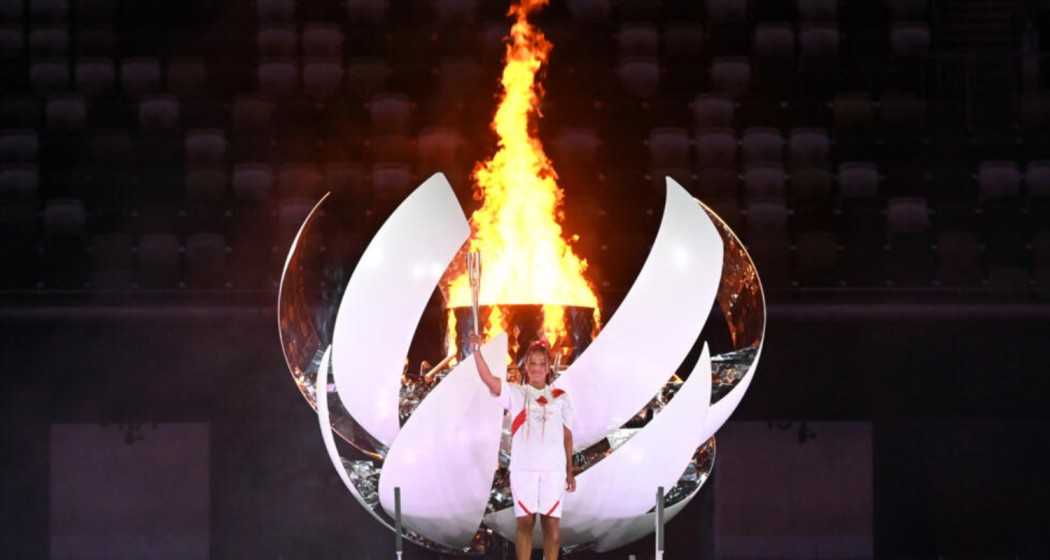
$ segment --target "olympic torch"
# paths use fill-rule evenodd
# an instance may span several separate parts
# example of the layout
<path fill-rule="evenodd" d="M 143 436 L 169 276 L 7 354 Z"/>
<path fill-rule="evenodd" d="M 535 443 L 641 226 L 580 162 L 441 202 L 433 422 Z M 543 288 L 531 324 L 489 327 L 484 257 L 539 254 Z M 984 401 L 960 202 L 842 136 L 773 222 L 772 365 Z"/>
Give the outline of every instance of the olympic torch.
<path fill-rule="evenodd" d="M 480 252 L 470 252 L 466 254 L 468 274 L 472 295 L 472 305 L 473 319 L 475 334 L 480 337 L 479 308 L 479 298 L 481 282 L 481 256 Z"/>

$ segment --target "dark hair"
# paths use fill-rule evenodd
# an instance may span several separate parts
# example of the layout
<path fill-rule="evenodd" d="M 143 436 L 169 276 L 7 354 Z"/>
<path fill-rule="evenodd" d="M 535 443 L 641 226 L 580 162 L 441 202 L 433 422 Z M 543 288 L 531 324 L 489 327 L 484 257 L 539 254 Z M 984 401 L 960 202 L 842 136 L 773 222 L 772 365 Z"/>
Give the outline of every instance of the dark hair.
<path fill-rule="evenodd" d="M 541 353 L 546 357 L 548 364 L 548 371 L 545 382 L 549 385 L 553 380 L 553 375 L 552 364 L 553 362 L 551 350 L 547 342 L 541 338 L 531 342 L 522 356 L 519 369 L 521 373 L 519 383 L 524 384 L 528 383 L 528 374 L 525 367 L 530 356 L 535 353 Z"/>

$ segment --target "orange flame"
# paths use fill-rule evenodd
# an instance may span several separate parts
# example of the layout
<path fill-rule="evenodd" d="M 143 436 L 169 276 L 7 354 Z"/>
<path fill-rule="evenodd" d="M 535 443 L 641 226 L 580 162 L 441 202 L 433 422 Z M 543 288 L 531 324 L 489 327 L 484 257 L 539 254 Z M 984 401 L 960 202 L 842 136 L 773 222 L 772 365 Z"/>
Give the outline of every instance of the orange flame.
<path fill-rule="evenodd" d="M 597 298 L 584 276 L 588 263 L 578 257 L 562 237 L 560 215 L 563 193 L 557 183 L 557 175 L 537 136 L 530 129 L 530 119 L 540 117 L 539 104 L 543 93 L 535 75 L 548 58 L 552 45 L 527 19 L 529 14 L 546 5 L 549 0 L 524 0 L 510 7 L 508 15 L 516 18 L 510 33 L 501 81 L 503 94 L 491 125 L 498 137 L 498 149 L 493 157 L 475 167 L 472 177 L 476 185 L 475 197 L 482 201 L 482 207 L 471 216 L 473 232 L 469 251 L 481 251 L 483 258 L 483 283 L 479 299 L 481 305 L 544 304 L 544 330 L 551 345 L 564 335 L 564 305 L 595 308 L 597 317 Z M 471 296 L 468 275 L 462 272 L 449 283 L 448 308 L 470 306 Z M 494 311 L 485 330 L 486 337 L 503 331 L 499 319 L 503 315 Z"/>

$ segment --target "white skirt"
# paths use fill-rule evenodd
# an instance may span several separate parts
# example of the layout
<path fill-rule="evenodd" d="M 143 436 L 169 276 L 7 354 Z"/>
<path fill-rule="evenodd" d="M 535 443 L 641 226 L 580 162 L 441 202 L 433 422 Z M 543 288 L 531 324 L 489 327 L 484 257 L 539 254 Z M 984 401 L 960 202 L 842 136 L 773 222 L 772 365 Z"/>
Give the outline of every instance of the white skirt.
<path fill-rule="evenodd" d="M 530 516 L 537 513 L 545 516 L 561 518 L 562 502 L 566 488 L 566 473 L 562 471 L 520 471 L 512 470 L 510 474 L 510 482 L 516 517 Z"/>

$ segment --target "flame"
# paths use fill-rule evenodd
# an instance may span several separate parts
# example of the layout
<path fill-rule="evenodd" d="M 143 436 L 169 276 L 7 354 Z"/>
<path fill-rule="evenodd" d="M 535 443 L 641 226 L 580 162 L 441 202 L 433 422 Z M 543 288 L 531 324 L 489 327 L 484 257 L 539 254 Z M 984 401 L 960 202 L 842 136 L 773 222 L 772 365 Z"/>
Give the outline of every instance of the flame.
<path fill-rule="evenodd" d="M 476 198 L 483 204 L 471 217 L 473 233 L 468 250 L 482 252 L 483 281 L 479 299 L 480 305 L 543 304 L 545 337 L 552 346 L 565 334 L 564 306 L 594 307 L 597 321 L 598 298 L 584 276 L 587 262 L 578 257 L 563 238 L 560 218 L 563 193 L 557 182 L 557 174 L 529 122 L 541 117 L 539 105 L 543 92 L 535 76 L 548 58 L 552 45 L 543 34 L 528 22 L 528 15 L 547 4 L 549 0 L 523 0 L 511 7 L 508 13 L 515 21 L 510 31 L 501 81 L 503 92 L 491 126 L 498 136 L 497 151 L 489 160 L 478 164 L 473 171 Z M 469 306 L 472 298 L 467 274 L 462 272 L 450 281 L 447 294 L 449 308 Z M 494 309 L 484 331 L 487 338 L 503 331 L 502 314 Z"/>

